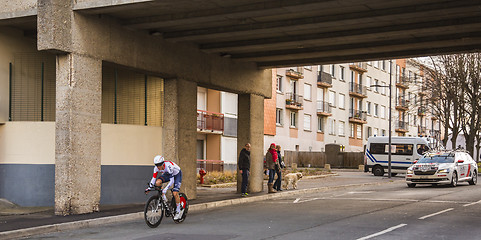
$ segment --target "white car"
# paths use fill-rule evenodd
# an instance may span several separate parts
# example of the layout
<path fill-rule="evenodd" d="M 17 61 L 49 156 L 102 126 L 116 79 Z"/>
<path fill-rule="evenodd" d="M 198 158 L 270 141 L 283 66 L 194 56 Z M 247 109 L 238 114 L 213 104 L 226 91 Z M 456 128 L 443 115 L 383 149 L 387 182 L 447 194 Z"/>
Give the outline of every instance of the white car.
<path fill-rule="evenodd" d="M 446 151 L 448 152 L 427 153 L 418 161 L 407 169 L 406 180 L 408 187 L 414 187 L 418 184 L 449 184 L 454 187 L 460 182 L 468 181 L 470 185 L 475 185 L 477 181 L 478 168 L 477 164 L 467 152 L 461 151 Z"/>

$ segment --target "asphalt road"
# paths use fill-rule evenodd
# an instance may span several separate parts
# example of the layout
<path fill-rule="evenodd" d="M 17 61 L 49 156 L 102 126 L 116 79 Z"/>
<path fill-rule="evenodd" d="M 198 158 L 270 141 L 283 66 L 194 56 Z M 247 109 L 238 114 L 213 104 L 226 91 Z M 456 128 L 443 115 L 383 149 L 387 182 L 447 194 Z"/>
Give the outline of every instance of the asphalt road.
<path fill-rule="evenodd" d="M 296 196 L 273 200 L 232 206 L 190 214 L 184 223 L 176 224 L 169 218 L 164 218 L 159 228 L 151 229 L 143 221 L 139 221 L 36 236 L 29 239 L 140 239 L 144 240 L 159 239 L 225 240 L 232 239 L 375 239 L 481 239 L 481 185 L 472 186 L 462 182 L 457 188 L 445 187 L 418 186 L 414 188 L 407 188 L 404 182 L 390 184 L 356 187 L 313 194 Z"/>

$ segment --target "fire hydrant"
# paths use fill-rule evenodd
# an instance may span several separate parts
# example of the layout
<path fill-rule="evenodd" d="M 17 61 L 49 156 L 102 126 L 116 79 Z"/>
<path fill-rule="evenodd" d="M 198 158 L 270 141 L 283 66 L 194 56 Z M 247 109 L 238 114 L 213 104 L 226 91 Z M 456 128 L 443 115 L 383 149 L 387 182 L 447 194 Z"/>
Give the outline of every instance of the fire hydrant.
<path fill-rule="evenodd" d="M 199 171 L 200 179 L 200 184 L 204 184 L 204 176 L 206 175 L 206 171 L 204 169 L 200 169 Z"/>

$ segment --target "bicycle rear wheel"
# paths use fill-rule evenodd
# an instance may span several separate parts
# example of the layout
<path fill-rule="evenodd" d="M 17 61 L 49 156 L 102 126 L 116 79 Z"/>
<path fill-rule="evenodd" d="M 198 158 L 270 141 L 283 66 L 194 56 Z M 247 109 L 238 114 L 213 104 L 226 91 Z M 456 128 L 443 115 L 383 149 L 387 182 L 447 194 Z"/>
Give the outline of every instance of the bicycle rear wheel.
<path fill-rule="evenodd" d="M 146 223 L 149 227 L 154 228 L 158 226 L 161 223 L 164 213 L 163 205 L 159 202 L 159 195 L 150 197 L 145 206 L 144 213 L 144 218 Z"/>
<path fill-rule="evenodd" d="M 181 218 L 177 220 L 174 220 L 175 223 L 182 223 L 185 219 L 187 215 L 189 206 L 188 201 L 188 200 L 187 196 L 183 193 L 179 193 L 180 202 L 181 206 L 184 210 L 183 214 Z M 173 209 L 175 210 L 176 209 L 176 205 L 175 198 L 173 197 L 171 202 L 172 208 Z"/>

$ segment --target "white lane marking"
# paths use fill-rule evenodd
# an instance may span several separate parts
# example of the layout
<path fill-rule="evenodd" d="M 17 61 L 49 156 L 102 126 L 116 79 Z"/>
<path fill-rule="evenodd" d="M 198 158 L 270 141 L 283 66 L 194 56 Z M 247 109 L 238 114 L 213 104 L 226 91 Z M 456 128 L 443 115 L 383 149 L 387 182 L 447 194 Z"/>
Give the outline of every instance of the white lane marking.
<path fill-rule="evenodd" d="M 365 194 L 372 193 L 372 191 L 356 191 L 358 192 L 355 191 L 353 192 L 348 192 L 348 194 Z"/>
<path fill-rule="evenodd" d="M 481 200 L 478 200 L 480 201 L 470 203 L 463 205 L 465 207 L 477 204 L 481 203 Z"/>
<path fill-rule="evenodd" d="M 300 199 L 301 198 L 296 198 L 298 199 L 295 199 L 293 203 L 298 203 Z"/>
<path fill-rule="evenodd" d="M 364 240 L 379 236 L 386 233 L 390 232 L 402 227 L 406 226 L 408 224 L 400 224 L 396 226 L 395 226 L 379 232 L 374 234 L 357 239 L 358 240 Z"/>
<path fill-rule="evenodd" d="M 431 214 L 418 218 L 420 220 L 421 220 L 437 215 L 453 210 L 455 208 L 449 208 L 444 210 Z"/>

